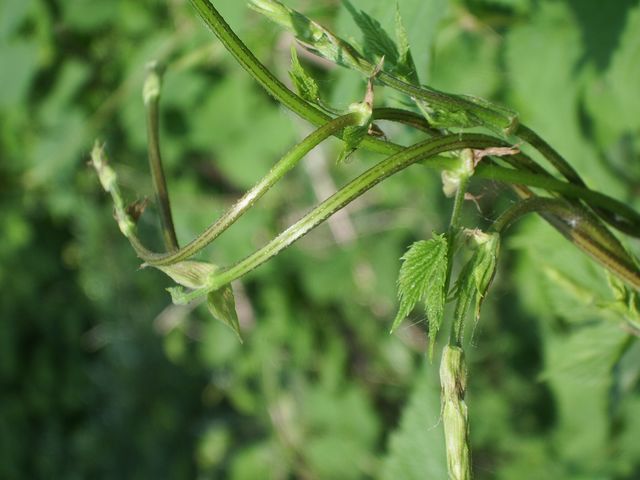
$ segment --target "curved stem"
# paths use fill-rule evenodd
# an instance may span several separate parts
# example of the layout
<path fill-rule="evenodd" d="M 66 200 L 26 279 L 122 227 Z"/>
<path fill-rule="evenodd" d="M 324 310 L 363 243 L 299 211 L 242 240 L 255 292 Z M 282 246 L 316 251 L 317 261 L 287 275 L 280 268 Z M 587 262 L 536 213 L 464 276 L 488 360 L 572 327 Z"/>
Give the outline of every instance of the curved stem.
<path fill-rule="evenodd" d="M 525 125 L 520 124 L 514 134 L 519 138 L 528 143 L 544 156 L 565 178 L 571 182 L 581 186 L 587 186 L 574 168 L 554 149 L 535 132 Z"/>
<path fill-rule="evenodd" d="M 407 125 L 422 131 L 432 136 L 437 136 L 442 135 L 442 132 L 432 126 L 423 116 L 411 111 L 397 108 L 382 107 L 373 109 L 373 120 L 386 120 L 393 121 Z"/>
<path fill-rule="evenodd" d="M 211 287 L 215 289 L 244 275 L 280 252 L 321 223 L 334 213 L 385 179 L 414 163 L 446 151 L 459 150 L 465 148 L 486 148 L 494 144 L 493 139 L 484 135 L 472 134 L 459 135 L 457 134 L 438 137 L 424 141 L 384 160 L 369 169 L 345 186 L 275 238 L 263 247 L 234 265 L 222 270 L 216 276 Z M 438 158 L 439 163 L 444 159 Z"/>
<path fill-rule="evenodd" d="M 531 197 L 516 204 L 501 215 L 493 225 L 492 230 L 501 233 L 522 216 L 534 212 L 540 214 L 566 238 L 590 256 L 637 290 L 640 290 L 640 272 L 633 258 L 627 253 L 619 242 L 597 220 L 588 213 L 561 199 L 553 199 L 542 197 Z"/>
<path fill-rule="evenodd" d="M 587 187 L 561 181 L 549 175 L 542 175 L 498 166 L 490 164 L 481 164 L 476 167 L 475 176 L 507 183 L 542 188 L 549 192 L 559 193 L 567 197 L 583 200 L 588 205 L 594 207 L 603 207 L 608 213 L 618 216 L 618 225 L 624 220 L 624 232 L 636 236 L 640 236 L 640 214 L 625 204 L 613 198 L 599 192 L 588 189 Z"/>
<path fill-rule="evenodd" d="M 149 166 L 152 177 L 153 185 L 160 216 L 165 247 L 169 251 L 175 251 L 179 248 L 172 216 L 168 190 L 162 163 L 159 141 L 159 104 L 161 80 L 161 68 L 154 62 L 148 65 L 148 70 L 143 90 L 143 98 L 146 110 Z"/>
<path fill-rule="evenodd" d="M 191 4 L 205 23 L 243 68 L 271 95 L 285 106 L 303 118 L 316 125 L 322 125 L 331 119 L 328 115 L 290 90 L 267 69 L 252 53 L 233 31 L 209 0 L 190 0 Z M 367 135 L 362 143 L 362 147 L 375 152 L 386 154 L 392 154 L 398 152 L 403 147 L 391 143 L 378 140 Z"/>
<path fill-rule="evenodd" d="M 231 225 L 249 208 L 260 198 L 285 174 L 290 170 L 312 149 L 327 138 L 348 126 L 358 124 L 360 117 L 355 113 L 351 113 L 332 120 L 312 133 L 294 147 L 274 165 L 272 169 L 253 187 L 215 222 L 206 229 L 201 235 L 179 250 L 164 254 L 149 251 L 138 242 L 134 247 L 139 255 L 147 265 L 156 266 L 167 265 L 190 257 L 209 244 Z"/>

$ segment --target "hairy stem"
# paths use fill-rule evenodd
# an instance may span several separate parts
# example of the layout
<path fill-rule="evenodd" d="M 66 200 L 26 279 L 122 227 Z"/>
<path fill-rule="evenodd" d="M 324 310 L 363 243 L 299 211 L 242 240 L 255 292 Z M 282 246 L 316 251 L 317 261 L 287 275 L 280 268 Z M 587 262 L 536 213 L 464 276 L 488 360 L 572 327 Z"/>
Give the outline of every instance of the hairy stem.
<path fill-rule="evenodd" d="M 460 150 L 464 148 L 486 148 L 492 145 L 493 139 L 484 135 L 470 134 L 464 135 L 450 135 L 433 138 L 410 147 L 397 154 L 387 158 L 371 168 L 349 183 L 263 247 L 236 264 L 221 271 L 214 280 L 213 288 L 217 288 L 246 274 L 277 254 L 321 223 L 334 213 L 385 179 L 416 162 L 433 156 L 433 161 L 443 168 L 448 160 L 435 156 L 442 152 Z"/>
<path fill-rule="evenodd" d="M 540 214 L 566 238 L 577 246 L 591 257 L 604 266 L 635 289 L 640 291 L 640 273 L 636 263 L 616 238 L 612 236 L 608 230 L 601 225 L 597 218 L 585 211 L 561 199 L 554 199 L 542 197 L 531 197 L 516 204 L 501 215 L 493 225 L 492 230 L 502 233 L 514 222 L 523 216 L 534 212 Z"/>
<path fill-rule="evenodd" d="M 153 185 L 161 221 L 162 231 L 165 246 L 168 251 L 178 250 L 178 243 L 172 216 L 168 190 L 163 168 L 160 150 L 159 139 L 159 103 L 161 83 L 161 68 L 153 61 L 149 66 L 143 89 L 143 98 L 146 110 L 149 166 L 152 177 Z"/>
<path fill-rule="evenodd" d="M 627 226 L 626 230 L 638 236 L 640 235 L 640 215 L 626 204 L 604 194 L 573 183 L 568 183 L 557 179 L 547 174 L 539 174 L 497 166 L 492 164 L 484 163 L 477 166 L 474 175 L 479 178 L 489 179 L 511 184 L 518 184 L 541 188 L 549 192 L 559 193 L 564 196 L 582 200 L 591 207 L 600 207 L 607 210 L 609 215 L 617 215 L 620 224 L 623 220 Z"/>
<path fill-rule="evenodd" d="M 468 480 L 472 479 L 471 464 L 471 451 L 469 437 L 469 431 L 467 407 L 465 400 L 467 380 L 467 373 L 463 350 L 459 347 L 445 346 L 443 349 L 440 367 L 440 372 L 442 415 L 445 438 L 448 474 L 450 480 Z"/>
<path fill-rule="evenodd" d="M 238 62 L 268 93 L 285 106 L 303 118 L 316 125 L 322 125 L 331 119 L 328 115 L 290 90 L 260 62 L 239 38 L 209 0 L 190 0 L 191 4 L 205 23 Z M 379 153 L 390 154 L 397 152 L 403 147 L 368 136 L 362 142 L 363 147 Z"/>
<path fill-rule="evenodd" d="M 359 124 L 360 116 L 354 112 L 332 120 L 312 133 L 280 159 L 265 176 L 215 222 L 204 231 L 201 235 L 179 250 L 165 254 L 161 254 L 150 251 L 140 245 L 134 245 L 139 255 L 148 265 L 155 266 L 167 265 L 190 257 L 209 244 L 231 225 L 249 208 L 271 188 L 285 174 L 290 170 L 313 148 L 330 136 L 342 130 L 347 126 Z"/>

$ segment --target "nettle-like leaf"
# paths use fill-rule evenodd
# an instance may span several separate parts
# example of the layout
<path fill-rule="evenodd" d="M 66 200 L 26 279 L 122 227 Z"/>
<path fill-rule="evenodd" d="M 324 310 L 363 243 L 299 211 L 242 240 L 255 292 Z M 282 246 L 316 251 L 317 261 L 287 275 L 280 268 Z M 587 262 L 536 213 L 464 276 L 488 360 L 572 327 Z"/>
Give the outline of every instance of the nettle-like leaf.
<path fill-rule="evenodd" d="M 426 314 L 429 322 L 430 356 L 432 355 L 436 337 L 443 320 L 445 300 L 445 283 L 448 261 L 448 241 L 444 234 L 438 235 L 434 234 L 432 239 L 427 241 L 418 241 L 409 248 L 402 258 L 403 262 L 398 279 L 398 295 L 400 303 L 399 310 L 391 328 L 392 333 L 408 315 L 418 302 L 424 299 Z"/>
<path fill-rule="evenodd" d="M 397 44 L 384 29 L 380 23 L 363 11 L 358 11 L 349 1 L 345 0 L 344 4 L 356 24 L 360 29 L 363 36 L 363 56 L 373 64 L 378 64 L 382 57 L 389 71 L 415 84 L 419 83 L 415 66 L 410 52 L 407 33 L 403 26 L 398 5 L 396 12 L 396 19 L 395 32 Z"/>
<path fill-rule="evenodd" d="M 472 241 L 475 245 L 475 253 L 462 269 L 458 277 L 455 288 L 455 295 L 457 299 L 454 315 L 454 328 L 457 339 L 461 342 L 464 330 L 464 321 L 471 306 L 475 302 L 474 313 L 475 323 L 479 320 L 481 306 L 486 294 L 495 274 L 500 244 L 499 233 L 486 233 L 476 230 L 470 232 L 472 236 Z"/>
<path fill-rule="evenodd" d="M 396 65 L 399 58 L 399 54 L 397 46 L 377 20 L 373 18 L 363 11 L 358 11 L 348 0 L 344 0 L 344 4 L 356 24 L 360 29 L 363 35 L 363 51 L 365 58 L 375 64 L 379 62 L 380 58 L 384 57 L 386 62 L 391 65 Z"/>
<path fill-rule="evenodd" d="M 295 46 L 292 44 L 291 51 L 291 69 L 289 73 L 291 79 L 299 95 L 306 100 L 313 103 L 317 103 L 319 98 L 319 87 L 315 80 L 308 74 L 299 61 Z"/>

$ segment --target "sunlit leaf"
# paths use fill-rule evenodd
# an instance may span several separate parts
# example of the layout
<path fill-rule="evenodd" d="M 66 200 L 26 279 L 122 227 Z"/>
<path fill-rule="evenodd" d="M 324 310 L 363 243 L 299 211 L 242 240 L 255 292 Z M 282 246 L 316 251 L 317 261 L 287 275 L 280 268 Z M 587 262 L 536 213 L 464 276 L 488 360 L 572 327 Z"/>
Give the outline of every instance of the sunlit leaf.
<path fill-rule="evenodd" d="M 411 246 L 402 258 L 403 262 L 398 279 L 398 295 L 400 302 L 399 310 L 393 323 L 391 331 L 395 330 L 408 315 L 418 302 L 424 299 L 426 312 L 429 323 L 430 355 L 432 355 L 436 337 L 443 319 L 445 299 L 444 287 L 447 269 L 448 247 L 447 239 L 444 234 L 438 235 L 434 234 L 432 239 L 427 241 L 418 241 Z"/>

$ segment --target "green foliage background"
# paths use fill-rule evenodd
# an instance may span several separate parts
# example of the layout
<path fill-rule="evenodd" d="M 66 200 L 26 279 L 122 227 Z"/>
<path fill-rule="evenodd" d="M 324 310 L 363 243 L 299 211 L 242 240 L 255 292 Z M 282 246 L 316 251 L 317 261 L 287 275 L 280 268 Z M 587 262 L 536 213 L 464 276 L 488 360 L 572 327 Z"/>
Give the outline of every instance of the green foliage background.
<path fill-rule="evenodd" d="M 157 271 L 137 271 L 138 260 L 117 230 L 108 200 L 85 164 L 93 139 L 102 137 L 131 199 L 152 195 L 146 167 L 146 138 L 140 90 L 146 62 L 154 58 L 169 62 L 162 96 L 162 143 L 180 240 L 192 239 L 310 128 L 277 106 L 223 51 L 184 1 L 1 0 L 0 19 L 0 479 L 42 478 L 409 479 L 446 477 L 436 367 L 425 362 L 426 321 L 419 311 L 393 336 L 387 334 L 397 308 L 395 280 L 407 245 L 444 229 L 451 204 L 442 196 L 438 176 L 417 166 L 392 178 L 359 200 L 332 228 L 321 227 L 235 286 L 245 344 L 239 345 L 232 332 L 209 318 L 205 306 L 173 307 L 164 289 L 171 283 Z M 602 271 L 537 218 L 521 222 L 504 243 L 498 274 L 469 348 L 471 434 L 476 475 L 479 479 L 640 479 L 640 345 L 628 332 L 623 315 L 608 305 L 613 296 Z M 488 97 L 511 107 L 571 161 L 592 186 L 640 208 L 640 6 L 636 0 L 399 0 L 421 80 L 443 90 Z M 341 185 L 376 159 L 361 152 L 340 168 L 333 163 L 340 145 L 334 140 L 316 152 L 314 160 L 291 174 L 202 256 L 225 265 L 250 253 L 316 203 L 327 182 Z M 237 0 L 213 2 L 258 56 L 283 79 L 289 64 L 289 39 Z M 364 85 L 358 75 L 303 59 L 318 74 L 325 97 L 340 109 L 361 98 Z M 335 1 L 287 1 L 346 37 L 360 38 L 348 12 Z M 480 216 L 472 203 L 466 207 L 467 226 L 485 226 L 513 199 L 501 186 L 477 182 Z M 391 27 L 396 4 L 379 0 L 351 1 Z M 149 242 L 158 238 L 152 207 L 141 220 Z M 407 143 L 413 139 L 409 131 L 383 124 L 388 135 Z M 399 101 L 380 88 L 378 101 Z"/>

